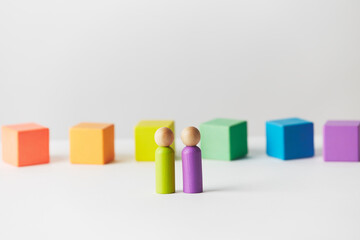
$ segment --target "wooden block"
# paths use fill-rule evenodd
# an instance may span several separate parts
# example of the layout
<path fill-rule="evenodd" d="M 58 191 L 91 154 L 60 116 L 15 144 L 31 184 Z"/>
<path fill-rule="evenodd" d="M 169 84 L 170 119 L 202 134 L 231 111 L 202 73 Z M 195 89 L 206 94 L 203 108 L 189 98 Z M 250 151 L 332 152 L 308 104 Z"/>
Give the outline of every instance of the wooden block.
<path fill-rule="evenodd" d="M 219 118 L 200 124 L 201 142 L 201 149 L 203 154 L 203 158 L 207 159 L 228 160 L 233 160 L 241 158 L 247 155 L 248 151 L 247 138 L 247 122 L 242 120 L 228 119 Z"/>
<path fill-rule="evenodd" d="M 325 162 L 326 161 L 354 162 L 360 161 L 360 121 L 327 121 L 324 127 L 323 135 L 324 139 L 323 154 Z"/>
<path fill-rule="evenodd" d="M 301 158 L 305 158 L 314 156 L 314 129 L 312 122 L 297 118 L 287 118 L 289 119 L 284 119 L 269 121 L 266 122 L 266 150 L 268 155 L 274 157 L 284 160 L 296 159 Z"/>
<path fill-rule="evenodd" d="M 8 163 L 19 167 L 32 165 L 49 163 L 49 129 L 40 125 L 33 123 L 25 123 L 27 124 L 8 125 L 2 127 L 2 146 L 3 160 Z"/>
<path fill-rule="evenodd" d="M 115 155 L 114 146 L 114 125 L 105 123 L 81 123 L 74 126 L 70 129 L 70 159 L 71 163 L 76 164 L 105 164 L 110 162 L 114 160 Z"/>
<path fill-rule="evenodd" d="M 138 161 L 155 161 L 155 152 L 158 146 L 155 141 L 154 137 L 155 133 L 159 128 L 164 127 L 169 127 L 174 133 L 174 121 L 170 120 L 143 120 L 138 123 L 135 127 L 135 159 Z M 174 141 L 171 146 L 175 151 L 175 143 Z"/>

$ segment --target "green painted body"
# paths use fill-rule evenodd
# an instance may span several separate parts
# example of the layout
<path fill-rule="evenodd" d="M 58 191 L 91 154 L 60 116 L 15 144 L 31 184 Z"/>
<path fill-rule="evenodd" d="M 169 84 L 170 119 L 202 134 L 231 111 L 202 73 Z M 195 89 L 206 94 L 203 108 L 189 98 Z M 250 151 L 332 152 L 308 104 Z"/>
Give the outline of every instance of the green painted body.
<path fill-rule="evenodd" d="M 247 122 L 245 121 L 229 119 L 216 119 L 200 124 L 201 142 L 201 146 L 202 154 L 204 159 L 232 160 L 238 159 L 243 157 L 247 155 L 248 151 L 247 136 Z"/>
<path fill-rule="evenodd" d="M 156 183 L 156 192 L 160 194 L 167 194 L 174 193 L 175 191 L 175 157 L 174 150 L 170 147 L 158 147 L 155 152 L 155 161 Z"/>

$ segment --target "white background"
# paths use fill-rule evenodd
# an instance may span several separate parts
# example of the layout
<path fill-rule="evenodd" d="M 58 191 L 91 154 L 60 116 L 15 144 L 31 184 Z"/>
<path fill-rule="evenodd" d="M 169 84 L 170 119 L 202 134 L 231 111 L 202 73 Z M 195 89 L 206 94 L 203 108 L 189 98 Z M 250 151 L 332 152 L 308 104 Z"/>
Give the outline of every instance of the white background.
<path fill-rule="evenodd" d="M 359 240 L 360 214 L 360 176 L 358 163 L 324 163 L 321 157 L 321 138 L 317 140 L 316 158 L 286 162 L 265 156 L 265 139 L 250 139 L 248 158 L 236 162 L 203 161 L 205 193 L 194 195 L 182 194 L 181 161 L 176 162 L 177 193 L 163 196 L 154 193 L 154 163 L 135 163 L 132 139 L 117 142 L 115 163 L 104 166 L 70 165 L 68 157 L 68 142 L 53 140 L 67 138 L 69 127 L 81 121 L 115 122 L 118 139 L 132 137 L 133 127 L 139 119 L 156 118 L 176 119 L 177 132 L 187 125 L 197 125 L 214 117 L 228 117 L 249 120 L 249 135 L 264 135 L 264 121 L 270 119 L 298 116 L 315 122 L 316 135 L 320 135 L 323 123 L 328 119 L 360 119 L 359 103 L 360 99 L 360 1 L 354 0 L 236 0 L 232 1 L 196 0 L 113 0 L 94 1 L 76 0 L 52 1 L 0 0 L 0 125 L 33 121 L 51 127 L 51 164 L 18 168 L 0 162 L 0 239 L 145 239 L 153 237 L 157 239 L 274 239 L 278 240 L 331 239 Z"/>
<path fill-rule="evenodd" d="M 321 127 L 327 119 L 360 119 L 359 103 L 360 99 L 360 1 L 356 0 L 235 0 L 231 1 L 223 0 L 180 0 L 113 0 L 92 1 L 78 0 L 51 1 L 43 0 L 0 0 L 0 125 L 25 122 L 37 122 L 51 128 L 51 138 L 67 138 L 69 127 L 81 121 L 96 121 L 116 123 L 117 138 L 127 138 L 133 136 L 133 126 L 141 119 L 163 118 L 176 120 L 177 133 L 187 125 L 197 125 L 214 117 L 228 117 L 249 120 L 249 135 L 264 135 L 264 120 L 295 116 L 315 121 L 316 134 L 321 134 Z"/>

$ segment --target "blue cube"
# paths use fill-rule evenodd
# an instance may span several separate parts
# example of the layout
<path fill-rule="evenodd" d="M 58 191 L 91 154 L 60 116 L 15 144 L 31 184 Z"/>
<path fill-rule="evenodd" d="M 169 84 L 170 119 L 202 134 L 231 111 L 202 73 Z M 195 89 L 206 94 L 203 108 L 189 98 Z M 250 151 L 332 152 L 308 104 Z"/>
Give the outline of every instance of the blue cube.
<path fill-rule="evenodd" d="M 267 142 L 266 146 L 268 155 L 274 157 L 284 160 L 296 159 L 301 158 L 305 158 L 314 156 L 314 128 L 312 122 L 297 118 L 287 118 L 289 119 L 284 119 L 269 121 L 266 122 L 266 138 Z"/>

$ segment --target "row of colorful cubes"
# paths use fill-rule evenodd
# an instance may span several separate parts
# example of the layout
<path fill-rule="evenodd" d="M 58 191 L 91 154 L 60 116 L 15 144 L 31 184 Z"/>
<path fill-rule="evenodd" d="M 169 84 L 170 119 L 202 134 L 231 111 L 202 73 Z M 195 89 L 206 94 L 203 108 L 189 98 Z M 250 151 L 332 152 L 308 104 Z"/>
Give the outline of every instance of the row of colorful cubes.
<path fill-rule="evenodd" d="M 2 152 L 4 161 L 17 166 L 24 166 L 45 163 L 49 163 L 49 129 L 34 123 L 2 126 Z M 314 157 L 314 129 L 313 122 L 297 118 L 266 121 L 266 152 L 270 156 L 285 160 Z M 219 118 L 202 123 L 199 127 L 201 135 L 201 146 L 203 158 L 207 159 L 230 160 L 240 159 L 246 156 L 248 152 L 247 135 L 247 121 L 241 120 Z M 70 128 L 70 162 L 76 164 L 105 164 L 114 160 L 115 153 L 114 142 L 114 125 L 102 123 L 81 123 Z M 329 121 L 324 125 L 323 138 L 324 161 L 360 161 L 360 121 Z M 135 160 L 140 161 L 154 161 L 155 151 L 157 147 L 154 138 L 155 131 L 161 127 L 167 127 L 174 131 L 174 121 L 168 120 L 145 120 L 139 122 L 135 127 Z M 171 147 L 175 148 L 174 142 Z"/>

